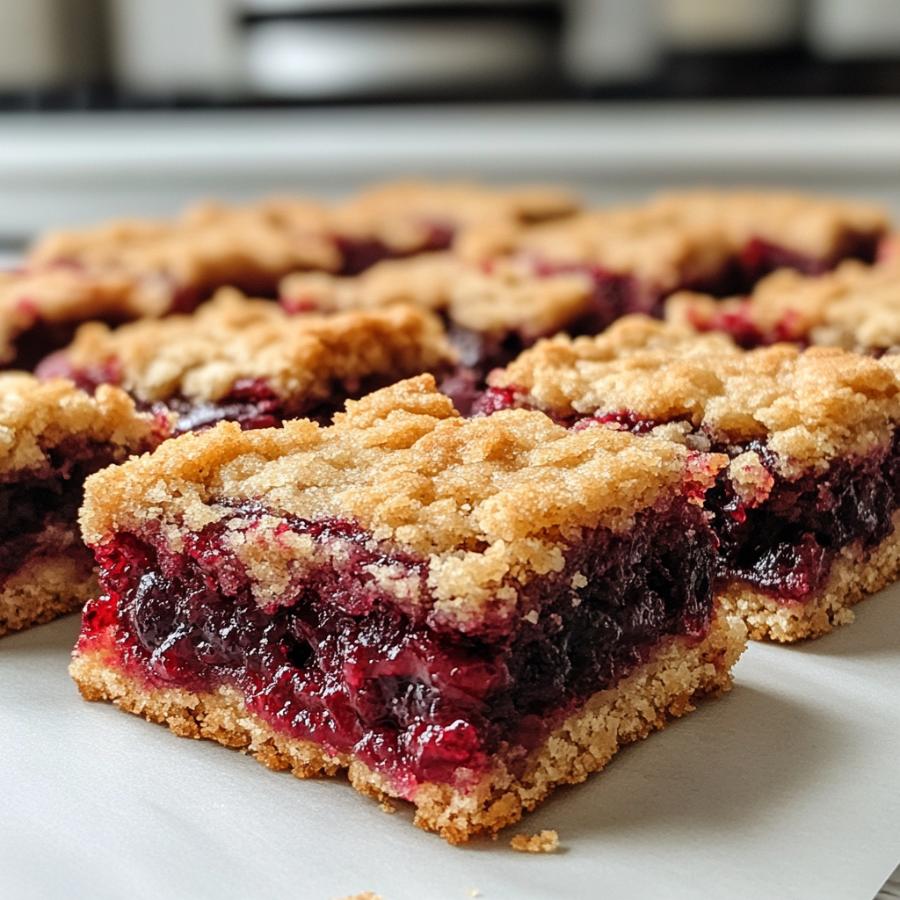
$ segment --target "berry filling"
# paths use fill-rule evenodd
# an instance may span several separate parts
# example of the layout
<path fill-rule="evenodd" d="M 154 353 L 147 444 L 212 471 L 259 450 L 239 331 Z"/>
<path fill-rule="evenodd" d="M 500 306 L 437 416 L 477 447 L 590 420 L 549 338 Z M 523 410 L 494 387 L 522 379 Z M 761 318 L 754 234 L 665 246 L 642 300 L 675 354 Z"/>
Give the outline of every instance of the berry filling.
<path fill-rule="evenodd" d="M 378 239 L 357 238 L 338 235 L 334 239 L 342 260 L 341 270 L 337 273 L 344 276 L 358 275 L 381 261 L 402 258 L 422 253 L 439 251 L 449 249 L 453 242 L 455 230 L 450 224 L 430 220 L 425 227 L 425 234 L 421 242 L 414 247 L 404 250 L 399 250 Z"/>
<path fill-rule="evenodd" d="M 78 510 L 81 504 L 85 477 L 112 463 L 108 449 L 72 440 L 49 452 L 49 462 L 42 470 L 6 474 L 0 485 L 0 582 L 21 567 L 34 552 L 53 553 L 61 550 L 90 556 L 79 541 L 72 542 L 71 536 L 77 532 Z"/>
<path fill-rule="evenodd" d="M 894 532 L 893 517 L 900 504 L 900 437 L 897 433 L 890 446 L 861 458 L 834 460 L 825 474 L 809 473 L 787 480 L 777 472 L 773 455 L 763 444 L 754 443 L 742 449 L 754 451 L 767 476 L 762 498 L 743 499 L 725 475 L 720 475 L 715 487 L 707 494 L 708 507 L 714 512 L 714 528 L 720 540 L 718 572 L 722 579 L 743 581 L 785 600 L 801 602 L 823 584 L 840 549 L 857 544 L 869 552 Z"/>
<path fill-rule="evenodd" d="M 789 268 L 811 276 L 824 274 L 845 260 L 856 259 L 866 263 L 874 263 L 881 240 L 881 235 L 848 232 L 833 251 L 827 257 L 816 257 L 801 253 L 759 238 L 752 238 L 743 248 L 740 255 L 740 268 L 744 281 L 744 288 L 748 290 L 764 276 L 780 268 Z"/>
<path fill-rule="evenodd" d="M 196 400 L 177 395 L 158 401 L 146 401 L 133 395 L 138 409 L 162 414 L 169 413 L 175 415 L 174 434 L 203 430 L 223 421 L 237 422 L 245 430 L 278 426 L 288 419 L 307 417 L 326 425 L 335 413 L 342 410 L 347 399 L 356 399 L 404 377 L 399 372 L 395 378 L 380 375 L 358 378 L 336 379 L 324 395 L 287 397 L 277 393 L 265 378 L 245 378 L 236 380 L 227 394 L 215 400 Z M 68 378 L 82 389 L 91 393 L 101 384 L 121 385 L 123 375 L 121 364 L 114 358 L 89 367 L 74 367 L 63 351 L 52 354 L 41 362 L 35 370 L 36 376 L 46 379 L 56 377 Z"/>
<path fill-rule="evenodd" d="M 720 581 L 742 581 L 785 602 L 804 602 L 827 580 L 833 561 L 842 549 L 858 543 L 865 552 L 874 548 L 893 532 L 893 517 L 900 507 L 900 431 L 889 445 L 862 457 L 834 460 L 824 473 L 808 472 L 789 479 L 778 473 L 777 460 L 764 442 L 735 445 L 713 442 L 702 430 L 687 431 L 685 441 L 706 451 L 724 453 L 733 458 L 753 451 L 758 489 L 752 497 L 737 488 L 726 468 L 719 473 L 715 487 L 706 494 L 705 505 L 712 515 L 712 524 L 719 541 L 717 574 Z M 648 419 L 631 410 L 613 410 L 588 415 L 547 413 L 561 424 L 575 429 L 599 425 L 642 435 L 665 423 Z M 525 393 L 513 387 L 491 387 L 475 403 L 475 414 L 488 415 L 503 409 L 528 407 Z"/>
<path fill-rule="evenodd" d="M 536 578 L 519 591 L 527 615 L 512 622 L 487 617 L 477 631 L 465 634 L 424 620 L 421 613 L 402 609 L 373 567 L 426 592 L 427 561 L 379 544 L 351 521 L 309 521 L 281 516 L 273 532 L 273 553 L 287 534 L 304 536 L 319 553 L 283 587 L 275 604 L 263 608 L 254 599 L 254 577 L 228 548 L 226 538 L 235 528 L 260 529 L 273 513 L 253 504 L 233 508 L 237 515 L 185 536 L 178 554 L 168 550 L 156 534 L 117 533 L 96 549 L 104 595 L 86 606 L 79 649 L 115 653 L 121 668 L 151 688 L 176 687 L 204 693 L 225 685 L 239 691 L 247 707 L 273 728 L 292 738 L 312 741 L 333 754 L 351 754 L 387 777 L 407 797 L 423 782 L 449 783 L 463 790 L 483 774 L 498 751 L 514 771 L 557 723 L 594 692 L 608 688 L 648 659 L 663 639 L 675 637 L 694 642 L 706 635 L 712 615 L 713 538 L 700 508 L 680 498 L 668 507 L 639 514 L 634 529 L 624 535 L 597 528 L 567 550 L 563 571 Z"/>

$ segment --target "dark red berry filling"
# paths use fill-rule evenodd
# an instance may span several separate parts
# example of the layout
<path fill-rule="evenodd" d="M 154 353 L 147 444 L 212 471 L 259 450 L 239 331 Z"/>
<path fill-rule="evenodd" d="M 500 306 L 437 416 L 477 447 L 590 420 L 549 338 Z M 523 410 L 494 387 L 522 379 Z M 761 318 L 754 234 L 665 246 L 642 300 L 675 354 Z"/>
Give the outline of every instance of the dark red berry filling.
<path fill-rule="evenodd" d="M 715 487 L 706 494 L 705 506 L 713 515 L 713 528 L 719 540 L 717 570 L 720 580 L 740 580 L 785 601 L 802 601 L 816 591 L 829 575 L 833 561 L 842 548 L 858 543 L 866 550 L 874 548 L 893 532 L 893 517 L 900 507 L 900 436 L 896 433 L 891 444 L 862 458 L 835 460 L 823 474 L 810 472 L 789 480 L 778 472 L 775 458 L 764 442 L 728 446 L 711 440 L 701 430 L 687 436 L 708 450 L 734 456 L 754 450 L 771 479 L 764 496 L 747 503 L 737 493 L 726 469 L 719 473 Z M 567 427 L 580 428 L 601 425 L 641 435 L 664 423 L 642 417 L 631 410 L 613 410 L 584 415 L 570 413 L 550 416 Z M 525 392 L 512 387 L 487 389 L 475 405 L 475 414 L 488 415 L 501 410 L 528 406 Z"/>
<path fill-rule="evenodd" d="M 763 277 L 780 268 L 793 269 L 807 275 L 820 275 L 832 269 L 844 260 L 855 259 L 867 263 L 875 262 L 882 235 L 847 232 L 831 254 L 825 257 L 810 256 L 770 242 L 760 238 L 751 239 L 743 248 L 740 255 L 740 269 L 745 283 L 743 289 L 748 290 Z"/>
<path fill-rule="evenodd" d="M 735 343 L 745 349 L 750 349 L 778 342 L 790 342 L 804 345 L 808 344 L 808 337 L 802 325 L 802 317 L 797 312 L 787 311 L 771 330 L 766 331 L 758 326 L 751 318 L 751 301 L 744 300 L 735 306 L 717 310 L 710 316 L 700 316 L 689 310 L 688 317 L 693 328 L 701 332 L 723 332 L 731 337 Z"/>
<path fill-rule="evenodd" d="M 553 725 L 592 693 L 611 686 L 651 656 L 661 639 L 676 635 L 692 641 L 705 636 L 712 614 L 713 537 L 698 507 L 681 500 L 668 508 L 641 514 L 632 532 L 620 536 L 599 528 L 568 549 L 564 571 L 533 580 L 521 596 L 529 617 L 514 621 L 487 618 L 478 633 L 462 634 L 401 611 L 395 598 L 369 573 L 372 562 L 388 563 L 403 577 L 428 590 L 425 560 L 378 544 L 351 522 L 284 519 L 279 531 L 306 534 L 320 547 L 341 541 L 341 568 L 324 562 L 298 575 L 273 608 L 262 608 L 253 600 L 251 575 L 223 544 L 224 521 L 186 538 L 177 556 L 163 549 L 155 535 L 118 534 L 96 549 L 105 595 L 87 605 L 79 648 L 114 648 L 124 669 L 153 687 L 175 686 L 204 692 L 225 684 L 240 690 L 249 708 L 273 727 L 294 738 L 312 740 L 335 753 L 351 753 L 387 776 L 400 791 L 410 792 L 421 782 L 438 781 L 464 787 L 485 772 L 491 755 L 500 751 L 512 767 L 542 740 Z M 251 529 L 267 510 L 247 505 L 238 511 Z"/>
<path fill-rule="evenodd" d="M 752 444 L 740 449 L 756 451 L 772 478 L 772 486 L 763 502 L 749 505 L 740 499 L 725 474 L 720 476 L 714 489 L 707 496 L 708 507 L 714 512 L 714 528 L 720 540 L 719 577 L 730 580 L 740 580 L 785 599 L 801 601 L 817 590 L 829 575 L 833 561 L 842 548 L 859 543 L 868 552 L 893 533 L 893 517 L 900 506 L 900 438 L 896 435 L 890 446 L 861 458 L 835 460 L 824 474 L 808 473 L 789 480 L 778 474 L 772 454 L 763 444 Z"/>
<path fill-rule="evenodd" d="M 7 474 L 0 482 L 0 582 L 22 566 L 32 552 L 51 552 L 65 548 L 49 546 L 47 530 L 55 527 L 61 531 L 55 539 L 61 539 L 73 554 L 81 552 L 87 557 L 87 553 L 78 541 L 72 542 L 69 537 L 77 531 L 78 510 L 81 505 L 84 479 L 113 461 L 108 448 L 72 440 L 49 452 L 48 464 L 43 469 Z"/>
<path fill-rule="evenodd" d="M 377 239 L 357 238 L 339 235 L 334 238 L 342 260 L 340 275 L 347 276 L 358 275 L 381 261 L 402 258 L 420 253 L 440 251 L 447 249 L 452 245 L 456 229 L 449 223 L 431 221 L 427 223 L 426 232 L 421 244 L 406 250 L 398 250 Z"/>
<path fill-rule="evenodd" d="M 335 413 L 342 410 L 347 400 L 356 399 L 404 377 L 402 372 L 394 378 L 383 375 L 335 380 L 324 396 L 284 396 L 275 391 L 265 378 L 239 378 L 226 395 L 214 401 L 193 400 L 177 394 L 162 401 L 148 402 L 135 397 L 136 405 L 140 410 L 174 414 L 176 420 L 173 429 L 175 434 L 206 429 L 222 421 L 238 422 L 244 430 L 280 426 L 284 420 L 307 417 L 327 425 Z M 122 384 L 122 366 L 116 359 L 105 360 L 91 367 L 77 367 L 72 365 L 63 350 L 49 356 L 39 364 L 35 372 L 40 378 L 65 377 L 84 390 L 92 392 L 101 384 Z"/>

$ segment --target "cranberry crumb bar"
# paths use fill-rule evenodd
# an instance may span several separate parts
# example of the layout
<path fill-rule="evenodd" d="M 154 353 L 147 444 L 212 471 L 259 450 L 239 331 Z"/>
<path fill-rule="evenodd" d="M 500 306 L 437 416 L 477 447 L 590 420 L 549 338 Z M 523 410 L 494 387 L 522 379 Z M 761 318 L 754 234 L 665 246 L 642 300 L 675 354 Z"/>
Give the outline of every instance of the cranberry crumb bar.
<path fill-rule="evenodd" d="M 760 278 L 776 269 L 789 268 L 808 274 L 820 274 L 849 258 L 873 262 L 890 223 L 882 207 L 869 203 L 801 194 L 751 190 L 741 191 L 710 191 L 675 192 L 657 196 L 650 205 L 663 217 L 708 224 L 722 230 L 731 245 L 737 261 L 739 280 L 749 287 Z"/>
<path fill-rule="evenodd" d="M 439 321 L 426 310 L 400 305 L 378 310 L 350 312 L 328 316 L 290 316 L 270 301 L 247 299 L 234 290 L 222 289 L 217 297 L 193 314 L 136 322 L 115 330 L 96 322 L 82 326 L 71 346 L 45 359 L 35 370 L 40 377 L 66 376 L 87 390 L 105 382 L 121 386 L 145 409 L 165 410 L 176 415 L 176 432 L 205 428 L 221 420 L 237 421 L 245 428 L 272 427 L 287 418 L 306 416 L 326 419 L 349 398 L 423 372 L 448 370 L 456 362 Z"/>
<path fill-rule="evenodd" d="M 465 262 L 452 253 L 432 253 L 407 259 L 382 261 L 354 278 L 321 273 L 294 273 L 281 284 L 282 306 L 294 313 L 356 309 L 376 309 L 399 303 L 409 303 L 440 313 L 462 364 L 480 381 L 492 367 L 505 364 L 538 339 L 564 330 L 577 333 L 594 330 L 593 282 L 582 273 L 563 273 L 552 277 L 536 278 L 526 269 L 512 261 L 498 261 L 489 272 Z"/>
<path fill-rule="evenodd" d="M 724 460 L 664 441 L 601 429 L 566 430 L 540 412 L 515 410 L 473 420 L 460 417 L 429 376 L 419 376 L 350 403 L 330 428 L 299 419 L 278 428 L 244 432 L 231 423 L 166 442 L 155 453 L 91 478 L 82 515 L 83 533 L 99 562 L 102 594 L 87 605 L 71 671 L 86 699 L 106 699 L 182 734 L 245 748 L 266 765 L 306 777 L 347 769 L 351 783 L 364 794 L 412 801 L 418 824 L 456 843 L 516 821 L 559 784 L 581 781 L 607 763 L 617 750 L 688 711 L 697 697 L 729 688 L 731 666 L 744 646 L 744 625 L 721 614 L 713 600 L 714 540 L 700 502 Z"/>
<path fill-rule="evenodd" d="M 881 210 L 861 204 L 791 194 L 724 192 L 688 192 L 658 197 L 642 205 L 589 212 L 554 223 L 527 228 L 492 222 L 469 231 L 455 249 L 463 257 L 489 267 L 510 256 L 537 278 L 580 272 L 593 282 L 593 333 L 627 313 L 661 314 L 663 299 L 678 289 L 704 290 L 720 297 L 746 287 L 774 268 L 788 266 L 810 272 L 824 271 L 849 256 L 872 260 L 888 222 Z"/>
<path fill-rule="evenodd" d="M 155 446 L 164 435 L 165 422 L 135 413 L 133 402 L 120 390 L 104 386 L 92 397 L 62 379 L 43 383 L 26 374 L 8 373 L 0 375 L 0 588 L 0 635 L 43 622 L 81 606 L 97 590 L 91 556 L 78 535 L 77 516 L 85 477 L 99 469 Z"/>
<path fill-rule="evenodd" d="M 30 368 L 48 353 L 68 343 L 78 325 L 89 319 L 118 322 L 164 311 L 166 301 L 147 293 L 139 294 L 128 278 L 113 273 L 89 274 L 79 267 L 55 266 L 40 269 L 0 272 L 0 367 Z"/>
<path fill-rule="evenodd" d="M 731 461 L 705 499 L 720 542 L 718 569 L 719 589 L 726 609 L 744 616 L 752 637 L 789 641 L 820 635 L 853 618 L 848 607 L 896 579 L 900 570 L 900 537 L 896 529 L 900 503 L 900 386 L 893 364 L 833 348 L 800 349 L 784 344 L 747 352 L 721 334 L 700 335 L 643 317 L 628 317 L 595 338 L 557 338 L 541 342 L 504 369 L 493 372 L 479 410 L 488 413 L 515 407 L 543 409 L 560 423 L 578 429 L 600 426 L 673 440 L 693 448 L 727 454 Z"/>
<path fill-rule="evenodd" d="M 782 270 L 763 279 L 749 295 L 720 301 L 706 295 L 687 293 L 675 295 L 667 303 L 666 318 L 702 331 L 724 331 L 743 346 L 749 347 L 783 341 L 841 347 L 867 353 L 895 352 L 900 345 L 900 261 L 870 266 L 854 261 L 847 261 L 831 272 L 818 276 L 806 276 L 790 270 Z"/>
<path fill-rule="evenodd" d="M 404 257 L 424 252 L 449 249 L 457 237 L 472 227 L 493 224 L 523 225 L 564 217 L 575 211 L 577 202 L 568 191 L 547 187 L 517 187 L 506 189 L 493 189 L 470 183 L 434 183 L 410 181 L 384 184 L 364 191 L 334 208 L 330 227 L 341 257 L 340 274 L 349 275 L 358 274 L 381 260 Z"/>
<path fill-rule="evenodd" d="M 282 199 L 235 207 L 211 203 L 191 208 L 173 221 L 121 221 L 84 229 L 51 233 L 39 240 L 28 255 L 29 267 L 41 269 L 62 264 L 83 269 L 90 276 L 116 275 L 127 280 L 138 300 L 149 297 L 153 315 L 173 311 L 190 311 L 222 286 L 233 286 L 251 293 L 273 296 L 279 279 L 288 272 L 300 269 L 340 269 L 340 256 L 328 232 L 329 213 L 324 206 L 306 201 Z"/>

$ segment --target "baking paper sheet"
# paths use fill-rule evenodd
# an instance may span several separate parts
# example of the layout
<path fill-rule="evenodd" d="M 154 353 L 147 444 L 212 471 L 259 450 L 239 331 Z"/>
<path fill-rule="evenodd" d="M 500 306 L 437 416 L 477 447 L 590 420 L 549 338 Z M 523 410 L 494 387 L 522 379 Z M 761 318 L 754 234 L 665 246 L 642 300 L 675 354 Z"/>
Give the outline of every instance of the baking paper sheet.
<path fill-rule="evenodd" d="M 371 889 L 389 900 L 465 900 L 476 889 L 485 900 L 508 898 L 798 898 L 871 900 L 900 859 L 900 587 L 858 606 L 858 622 L 820 641 L 792 649 L 754 644 L 737 666 L 735 691 L 618 756 L 608 769 L 581 786 L 561 790 L 537 812 L 499 838 L 456 849 L 411 826 L 407 811 L 387 815 L 340 780 L 304 781 L 267 770 L 248 757 L 207 742 L 189 741 L 106 705 L 83 703 L 65 672 L 77 625 L 74 617 L 0 641 L 0 892 L 3 898 L 213 898 L 286 897 L 325 900 Z M 558 829 L 563 850 L 553 855 L 524 855 L 508 849 L 511 832 Z"/>

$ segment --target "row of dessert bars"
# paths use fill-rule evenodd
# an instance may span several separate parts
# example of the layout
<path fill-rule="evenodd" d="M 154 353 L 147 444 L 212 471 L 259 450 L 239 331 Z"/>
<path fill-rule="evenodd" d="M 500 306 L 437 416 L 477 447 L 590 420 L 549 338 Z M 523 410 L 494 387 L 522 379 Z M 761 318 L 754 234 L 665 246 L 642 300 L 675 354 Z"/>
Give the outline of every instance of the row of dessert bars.
<path fill-rule="evenodd" d="M 581 781 L 623 747 L 687 711 L 698 697 L 726 690 L 747 635 L 789 641 L 822 634 L 851 617 L 848 606 L 898 577 L 900 550 L 893 526 L 900 500 L 900 376 L 890 351 L 900 267 L 890 259 L 874 264 L 889 223 L 880 210 L 854 203 L 777 194 L 688 192 L 614 210 L 578 212 L 563 192 L 406 185 L 379 189 L 334 207 L 282 200 L 244 208 L 205 208 L 168 223 L 134 223 L 45 238 L 3 288 L 5 358 L 37 372 L 0 376 L 0 427 L 7 554 L 0 577 L 0 632 L 88 602 L 71 670 L 85 698 L 108 700 L 184 734 L 247 749 L 267 765 L 306 776 L 343 770 L 364 794 L 412 801 L 418 823 L 455 842 L 515 821 L 559 784 Z M 74 524 L 85 480 L 79 524 L 95 568 Z M 247 299 L 235 287 L 256 290 L 270 299 Z"/>

